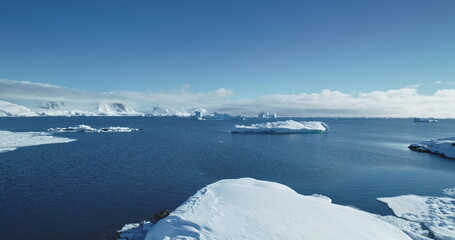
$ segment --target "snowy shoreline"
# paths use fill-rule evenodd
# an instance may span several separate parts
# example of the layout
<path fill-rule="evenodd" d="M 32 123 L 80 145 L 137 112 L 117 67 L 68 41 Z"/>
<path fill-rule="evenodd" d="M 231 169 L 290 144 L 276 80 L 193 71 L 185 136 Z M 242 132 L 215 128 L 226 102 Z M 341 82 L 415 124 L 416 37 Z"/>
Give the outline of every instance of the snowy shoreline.
<path fill-rule="evenodd" d="M 416 143 L 412 144 L 407 147 L 413 151 L 429 153 L 442 156 L 443 157 L 455 159 L 455 137 L 450 137 L 452 138 L 446 138 L 420 142 L 422 143 Z"/>
<path fill-rule="evenodd" d="M 392 209 L 396 216 L 380 216 L 349 207 L 331 203 L 330 197 L 314 194 L 309 196 L 301 195 L 284 185 L 272 182 L 255 180 L 251 178 L 222 180 L 208 185 L 200 190 L 181 205 L 167 217 L 161 220 L 154 225 L 147 221 L 135 224 L 126 224 L 119 232 L 119 239 L 130 240 L 177 239 L 297 239 L 320 240 L 339 239 L 362 240 L 366 239 L 397 240 L 404 239 L 411 240 L 451 240 L 455 239 L 455 199 L 448 197 L 435 197 L 408 195 L 387 198 L 378 198 L 378 200 L 385 203 Z M 451 193 L 452 189 L 445 189 L 444 193 Z"/>

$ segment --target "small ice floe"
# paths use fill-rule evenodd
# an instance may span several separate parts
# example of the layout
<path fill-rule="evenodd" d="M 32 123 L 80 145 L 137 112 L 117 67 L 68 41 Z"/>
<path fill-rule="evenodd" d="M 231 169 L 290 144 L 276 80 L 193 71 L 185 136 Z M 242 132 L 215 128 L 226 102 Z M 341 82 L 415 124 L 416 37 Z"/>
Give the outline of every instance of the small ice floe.
<path fill-rule="evenodd" d="M 48 131 L 51 132 L 129 132 L 137 131 L 141 130 L 136 128 L 122 127 L 105 127 L 97 129 L 87 125 L 83 125 L 69 127 L 63 128 L 49 128 Z"/>
<path fill-rule="evenodd" d="M 325 123 L 318 121 L 304 121 L 300 122 L 292 120 L 285 121 L 269 122 L 264 123 L 254 124 L 246 126 L 244 125 L 237 125 L 230 131 L 233 133 L 253 133 L 276 134 L 302 133 L 323 133 L 328 131 L 329 127 Z"/>
<path fill-rule="evenodd" d="M 144 240 L 149 229 L 149 228 L 154 225 L 150 222 L 148 221 L 143 221 L 139 223 L 135 223 L 125 224 L 122 228 L 122 229 L 117 231 L 117 233 L 119 237 L 117 240 Z"/>
<path fill-rule="evenodd" d="M 414 120 L 412 121 L 417 122 L 425 122 L 434 123 L 438 122 L 438 120 L 431 118 L 414 118 Z"/>
<path fill-rule="evenodd" d="M 20 132 L 0 131 L 0 152 L 12 151 L 19 147 L 23 147 L 39 145 L 47 144 L 64 143 L 75 141 L 75 139 L 71 139 L 67 138 L 53 136 L 47 133 L 39 132 Z"/>
<path fill-rule="evenodd" d="M 451 158 L 455 158 L 455 137 L 450 137 L 452 138 L 446 138 L 434 140 L 426 141 L 424 141 L 420 143 L 410 144 L 409 148 L 414 151 L 430 153 L 440 155 L 444 157 Z"/>
<path fill-rule="evenodd" d="M 387 204 L 397 217 L 411 222 L 409 223 L 399 220 L 392 220 L 397 222 L 396 225 L 406 232 L 411 232 L 418 236 L 425 237 L 419 239 L 427 239 L 428 236 L 433 235 L 435 239 L 442 240 L 455 240 L 455 199 L 448 197 L 416 196 L 418 195 L 402 195 L 402 196 L 383 198 L 378 198 L 378 200 Z M 423 227 L 420 228 L 415 224 L 419 224 Z M 424 230 L 429 230 L 428 235 Z M 416 240 L 420 238 L 412 238 Z"/>
<path fill-rule="evenodd" d="M 443 193 L 446 195 L 451 196 L 455 196 L 455 188 L 445 188 L 447 189 L 443 189 Z"/>
<path fill-rule="evenodd" d="M 243 178 L 239 179 L 230 179 L 218 181 L 203 188 L 172 212 L 149 229 L 145 240 L 164 239 L 247 239 L 251 240 L 268 239 L 291 239 L 324 240 L 342 239 L 357 240 L 411 240 L 411 238 L 394 225 L 382 220 L 375 215 L 348 207 L 331 203 L 329 198 L 319 195 L 305 196 L 299 194 L 287 186 L 273 182 L 261 181 L 250 178 Z"/>

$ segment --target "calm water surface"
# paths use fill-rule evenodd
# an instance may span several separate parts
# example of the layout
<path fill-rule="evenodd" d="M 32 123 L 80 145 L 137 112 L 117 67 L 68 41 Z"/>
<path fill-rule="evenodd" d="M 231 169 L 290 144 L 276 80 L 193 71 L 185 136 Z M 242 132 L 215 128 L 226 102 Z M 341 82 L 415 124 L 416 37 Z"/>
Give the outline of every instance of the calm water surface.
<path fill-rule="evenodd" d="M 408 194 L 431 195 L 441 196 L 442 188 L 455 187 L 455 161 L 428 154 L 412 152 L 406 148 L 410 143 L 439 138 L 455 136 L 455 120 L 443 120 L 438 123 L 414 123 L 409 119 L 315 119 L 325 121 L 330 127 L 329 134 L 293 135 L 234 135 L 229 132 L 233 125 L 263 122 L 262 120 L 232 121 L 199 121 L 188 119 L 174 118 L 112 117 L 44 117 L 40 118 L 0 118 L 0 129 L 12 131 L 43 131 L 51 127 L 63 127 L 84 124 L 94 127 L 125 126 L 144 129 L 143 131 L 128 133 L 59 133 L 54 135 L 78 139 L 72 143 L 45 145 L 21 148 L 11 152 L 0 153 L 0 239 L 101 239 L 111 237 L 113 232 L 124 224 L 152 218 L 153 214 L 164 209 L 174 209 L 199 189 L 217 180 L 228 178 L 250 177 L 282 183 L 303 194 L 321 193 L 328 196 L 336 203 L 353 206 L 371 212 L 385 215 L 392 213 L 385 205 L 377 202 L 375 198 Z"/>

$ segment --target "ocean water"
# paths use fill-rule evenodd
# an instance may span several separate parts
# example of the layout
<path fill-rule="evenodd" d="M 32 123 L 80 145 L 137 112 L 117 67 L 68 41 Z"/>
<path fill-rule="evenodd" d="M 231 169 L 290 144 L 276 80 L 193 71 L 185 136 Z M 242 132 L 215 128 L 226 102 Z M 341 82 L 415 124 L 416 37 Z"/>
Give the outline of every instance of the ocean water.
<path fill-rule="evenodd" d="M 62 239 L 69 240 L 114 238 L 115 229 L 120 229 L 124 224 L 153 218 L 155 213 L 165 209 L 174 209 L 201 188 L 220 179 L 250 177 L 282 183 L 302 194 L 318 193 L 329 196 L 335 203 L 353 206 L 369 212 L 385 215 L 392 214 L 390 210 L 375 198 L 410 194 L 442 196 L 442 188 L 455 187 L 455 160 L 408 150 L 407 146 L 411 143 L 432 139 L 455 136 L 455 120 L 443 120 L 438 123 L 415 123 L 408 119 L 309 119 L 325 121 L 331 128 L 328 134 L 275 135 L 251 135 L 231 134 L 230 129 L 236 124 L 249 124 L 265 121 L 256 119 L 243 121 L 201 121 L 179 118 L 113 117 L 43 117 L 39 118 L 0 118 L 0 129 L 12 131 L 43 131 L 51 127 L 63 127 L 84 124 L 94 127 L 125 126 L 144 129 L 143 131 L 128 133 L 59 133 L 54 135 L 78 139 L 73 142 L 20 148 L 15 151 L 0 153 L 0 239 Z"/>

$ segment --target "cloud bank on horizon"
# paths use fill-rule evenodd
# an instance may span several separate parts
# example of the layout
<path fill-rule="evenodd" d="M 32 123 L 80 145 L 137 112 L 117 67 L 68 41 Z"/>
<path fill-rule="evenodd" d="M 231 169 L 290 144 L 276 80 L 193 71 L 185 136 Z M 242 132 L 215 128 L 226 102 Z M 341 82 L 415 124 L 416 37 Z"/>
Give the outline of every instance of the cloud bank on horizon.
<path fill-rule="evenodd" d="M 98 103 L 125 103 L 140 111 L 147 113 L 155 107 L 174 109 L 183 109 L 187 110 L 199 108 L 204 108 L 211 112 L 221 112 L 236 115 L 255 115 L 259 112 L 266 111 L 276 112 L 281 116 L 303 116 L 338 117 L 422 117 L 455 118 L 455 89 L 439 89 L 431 95 L 424 95 L 419 93 L 418 86 L 412 86 L 384 91 L 345 93 L 335 90 L 325 89 L 318 93 L 282 94 L 265 95 L 257 98 L 233 100 L 234 91 L 228 89 L 220 88 L 210 92 L 191 92 L 188 86 L 183 87 L 179 90 L 166 92 L 140 91 L 128 91 L 94 92 L 51 85 L 48 84 L 0 79 L 0 99 L 34 109 L 37 102 L 58 101 L 64 102 L 66 110 L 79 110 L 88 111 L 94 108 Z"/>

